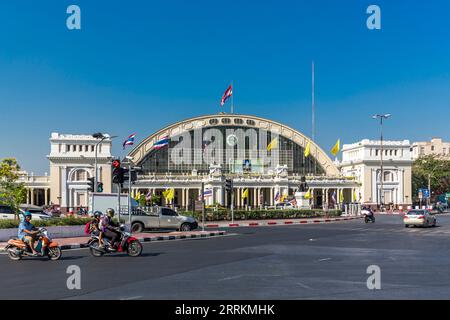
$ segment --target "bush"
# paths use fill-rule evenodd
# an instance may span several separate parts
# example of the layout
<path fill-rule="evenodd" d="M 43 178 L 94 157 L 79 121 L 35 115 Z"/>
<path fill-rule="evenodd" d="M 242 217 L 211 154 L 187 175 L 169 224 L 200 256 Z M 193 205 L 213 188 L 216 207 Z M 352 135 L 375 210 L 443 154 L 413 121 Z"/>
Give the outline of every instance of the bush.
<path fill-rule="evenodd" d="M 92 219 L 90 218 L 65 217 L 63 218 L 54 218 L 47 220 L 40 220 L 32 221 L 32 224 L 36 227 L 40 227 L 63 226 L 71 226 L 84 225 Z M 0 220 L 0 229 L 18 228 L 20 222 L 19 220 Z"/>
<path fill-rule="evenodd" d="M 234 220 L 249 220 L 272 219 L 285 219 L 326 217 L 324 216 L 333 217 L 340 216 L 343 212 L 340 210 L 330 210 L 326 213 L 322 210 L 318 209 L 316 210 L 293 209 L 291 210 L 252 210 L 248 211 L 242 210 L 236 210 L 234 213 Z M 205 210 L 205 221 L 227 221 L 231 220 L 231 211 L 225 210 L 213 211 Z M 180 212 L 180 214 L 193 217 L 198 221 L 202 221 L 202 212 L 197 212 L 188 211 L 184 212 Z"/>

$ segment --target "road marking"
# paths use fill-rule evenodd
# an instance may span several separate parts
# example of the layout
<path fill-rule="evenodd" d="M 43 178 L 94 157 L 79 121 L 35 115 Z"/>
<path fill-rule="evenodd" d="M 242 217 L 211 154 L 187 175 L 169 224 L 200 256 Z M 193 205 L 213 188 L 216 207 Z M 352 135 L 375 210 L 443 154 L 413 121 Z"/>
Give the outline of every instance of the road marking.
<path fill-rule="evenodd" d="M 228 277 L 221 279 L 217 280 L 219 281 L 222 281 L 231 280 L 239 278 L 240 278 L 244 275 L 238 275 L 234 276 Z"/>
<path fill-rule="evenodd" d="M 311 287 L 304 284 L 300 282 L 297 282 L 297 286 L 298 285 L 306 289 L 313 289 Z"/>
<path fill-rule="evenodd" d="M 133 297 L 122 298 L 119 300 L 134 300 L 142 298 L 142 296 L 137 296 Z"/>
<path fill-rule="evenodd" d="M 331 258 L 326 258 L 322 259 L 319 259 L 318 262 L 327 261 L 333 259 Z"/>

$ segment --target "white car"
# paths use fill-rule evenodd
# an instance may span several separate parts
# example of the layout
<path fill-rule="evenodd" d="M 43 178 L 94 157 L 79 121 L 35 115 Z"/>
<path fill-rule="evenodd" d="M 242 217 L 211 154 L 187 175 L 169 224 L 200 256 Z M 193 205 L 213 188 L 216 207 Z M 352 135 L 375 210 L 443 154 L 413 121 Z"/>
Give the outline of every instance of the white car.
<path fill-rule="evenodd" d="M 0 205 L 0 219 L 4 220 L 6 219 L 11 220 L 15 220 L 13 219 L 17 218 L 12 208 L 8 206 L 2 205 Z"/>
<path fill-rule="evenodd" d="M 430 226 L 435 227 L 436 225 L 436 219 L 435 217 L 430 211 L 426 210 L 410 210 L 404 215 L 403 220 L 405 227 L 414 226 Z"/>
<path fill-rule="evenodd" d="M 44 212 L 43 211 L 41 207 L 29 205 L 21 205 L 19 210 L 19 214 L 24 216 L 26 211 L 29 211 L 32 215 L 32 220 L 36 220 L 34 221 L 41 220 L 47 220 L 52 218 L 51 216 Z"/>

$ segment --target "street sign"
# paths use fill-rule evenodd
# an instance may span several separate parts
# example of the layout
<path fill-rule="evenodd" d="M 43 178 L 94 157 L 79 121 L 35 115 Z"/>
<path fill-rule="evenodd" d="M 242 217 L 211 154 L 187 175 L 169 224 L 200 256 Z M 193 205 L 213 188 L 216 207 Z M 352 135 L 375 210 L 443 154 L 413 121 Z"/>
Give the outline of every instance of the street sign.
<path fill-rule="evenodd" d="M 429 189 L 426 189 L 422 188 L 424 189 L 419 189 L 418 191 L 418 195 L 420 199 L 425 198 L 429 198 L 430 196 L 430 194 Z"/>

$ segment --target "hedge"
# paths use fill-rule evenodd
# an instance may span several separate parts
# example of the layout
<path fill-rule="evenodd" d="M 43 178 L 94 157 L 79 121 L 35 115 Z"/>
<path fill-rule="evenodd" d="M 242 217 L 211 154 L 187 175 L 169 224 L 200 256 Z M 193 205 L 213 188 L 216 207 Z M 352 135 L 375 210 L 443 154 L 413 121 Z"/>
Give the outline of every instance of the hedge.
<path fill-rule="evenodd" d="M 35 220 L 31 222 L 35 227 L 39 227 L 62 226 L 69 226 L 84 225 L 92 219 L 90 218 L 65 217 L 63 218 L 54 218 L 46 220 Z M 19 225 L 20 221 L 16 219 L 17 220 L 0 220 L 0 229 L 17 228 Z"/>
<path fill-rule="evenodd" d="M 237 210 L 234 213 L 234 219 L 237 220 L 282 219 L 307 218 L 325 217 L 323 216 L 333 217 L 340 216 L 343 212 L 340 210 L 330 210 L 326 213 L 322 210 L 283 209 L 285 210 L 249 210 L 251 211 Z M 231 211 L 225 210 L 220 210 L 218 211 L 205 211 L 205 221 L 231 221 Z M 198 221 L 202 221 L 202 213 L 200 212 L 184 211 L 186 212 L 180 212 L 180 214 L 193 217 Z"/>

